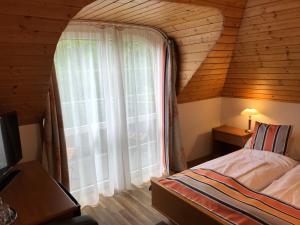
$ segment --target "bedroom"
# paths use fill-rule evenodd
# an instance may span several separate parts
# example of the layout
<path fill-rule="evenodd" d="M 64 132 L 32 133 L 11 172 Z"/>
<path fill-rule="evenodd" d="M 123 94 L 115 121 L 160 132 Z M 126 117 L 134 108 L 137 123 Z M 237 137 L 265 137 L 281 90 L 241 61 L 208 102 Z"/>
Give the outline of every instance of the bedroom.
<path fill-rule="evenodd" d="M 251 136 L 243 130 L 248 129 L 248 116 L 240 113 L 247 108 L 255 108 L 259 114 L 252 116 L 252 132 L 255 121 L 278 125 L 292 125 L 286 152 L 289 158 L 300 159 L 296 154 L 300 147 L 297 141 L 300 135 L 298 113 L 300 109 L 299 80 L 299 51 L 300 41 L 298 33 L 300 5 L 298 0 L 240 0 L 156 1 L 132 0 L 104 1 L 81 0 L 77 1 L 65 0 L 50 0 L 10 1 L 0 2 L 1 8 L 1 65 L 0 74 L 1 83 L 0 110 L 1 114 L 16 111 L 18 115 L 23 158 L 21 162 L 42 161 L 50 174 L 60 182 L 68 175 L 74 176 L 63 166 L 55 167 L 65 160 L 72 164 L 70 157 L 79 162 L 72 146 L 67 146 L 68 152 L 67 156 L 60 152 L 62 136 L 56 135 L 61 133 L 60 120 L 56 126 L 50 123 L 42 125 L 43 118 L 47 117 L 46 110 L 50 108 L 48 95 L 50 84 L 50 77 L 54 75 L 53 64 L 54 59 L 62 107 L 64 125 L 70 121 L 63 103 L 71 86 L 84 84 L 75 74 L 81 67 L 85 70 L 105 67 L 94 63 L 88 69 L 88 65 L 75 57 L 79 50 L 69 50 L 76 45 L 67 45 L 73 31 L 81 26 L 91 26 L 100 31 L 92 31 L 88 39 L 98 32 L 102 35 L 112 35 L 111 41 L 122 47 L 124 43 L 118 41 L 128 38 L 128 42 L 135 43 L 130 37 L 140 37 L 137 49 L 147 48 L 142 54 L 138 53 L 132 61 L 128 60 L 130 47 L 126 46 L 126 55 L 120 61 L 114 60 L 106 63 L 108 69 L 125 70 L 124 74 L 128 74 L 123 65 L 125 61 L 134 72 L 146 69 L 134 67 L 136 59 L 138 64 L 151 62 L 146 68 L 166 73 L 175 58 L 178 71 L 176 85 L 173 77 L 169 81 L 168 96 L 162 93 L 160 77 L 146 76 L 154 84 L 151 96 L 144 93 L 141 102 L 154 100 L 159 113 L 157 125 L 151 131 L 145 131 L 140 139 L 153 137 L 152 132 L 158 137 L 167 129 L 172 136 L 174 130 L 166 128 L 167 122 L 175 122 L 169 117 L 175 115 L 162 110 L 162 99 L 168 97 L 175 99 L 171 92 L 176 90 L 178 117 L 181 132 L 176 134 L 176 141 L 180 135 L 182 147 L 176 148 L 181 156 L 170 166 L 179 173 L 186 163 L 190 167 L 216 157 L 215 150 L 223 148 L 222 155 L 243 147 L 246 137 Z M 126 208 L 123 204 L 121 209 L 125 210 L 125 224 L 156 224 L 160 222 L 160 214 L 150 207 L 135 220 L 131 217 L 140 205 Z M 155 173 L 165 172 L 170 163 L 168 158 L 161 159 L 158 150 L 155 154 L 147 149 L 150 159 L 160 159 L 159 169 L 146 175 L 146 180 Z M 223 133 L 223 141 L 216 140 L 215 134 L 223 124 L 240 130 L 238 136 L 230 129 Z M 171 48 L 166 46 L 166 40 L 174 40 L 178 57 L 165 57 Z M 114 104 L 107 104 L 112 110 L 105 111 L 106 115 L 122 115 L 127 109 L 113 111 Z M 100 139 L 110 148 L 121 143 L 115 139 Z M 94 144 L 100 138 L 94 138 L 98 131 L 87 129 L 88 136 Z M 149 201 L 151 193 L 144 188 L 139 194 Z M 122 168 L 131 167 L 134 162 L 138 166 L 139 159 L 125 162 Z M 119 92 L 120 88 L 113 87 L 109 89 L 117 96 L 128 95 Z M 78 60 L 71 66 L 64 68 L 65 60 Z M 236 147 L 231 145 L 234 138 L 244 138 Z M 69 70 L 64 73 L 75 77 L 67 81 L 63 79 L 64 70 Z M 73 135 L 76 129 L 64 130 L 69 145 L 67 135 Z M 169 145 L 170 141 L 159 137 L 158 142 Z M 89 142 L 74 139 L 78 146 Z M 141 79 L 133 81 L 144 85 L 149 83 Z M 141 130 L 150 128 L 149 122 L 139 128 Z M 147 121 L 153 119 L 150 114 L 143 115 Z M 78 88 L 71 96 L 75 96 L 84 88 Z M 100 219 L 103 215 L 96 218 L 99 224 L 107 224 Z M 137 183 L 141 183 L 142 176 L 136 175 Z M 88 78 L 91 85 L 99 81 Z M 111 84 L 117 84 L 121 80 L 110 80 Z M 183 224 L 174 219 L 165 213 L 176 224 Z M 170 148 L 168 154 L 175 154 L 174 148 Z M 102 44 L 97 42 L 92 49 L 96 46 L 102 49 Z M 114 100 L 109 93 L 104 99 Z M 83 177 L 76 185 L 80 185 L 85 181 Z M 3 197 L 18 212 L 17 207 Z M 121 125 L 124 119 L 120 119 L 115 124 Z M 152 111 L 152 107 L 148 106 L 142 109 Z M 124 124 L 115 130 L 126 129 Z M 114 55 L 118 49 L 108 50 Z M 93 116 L 87 116 L 85 120 L 93 120 Z M 94 89 L 85 87 L 89 94 Z M 82 205 L 90 200 L 79 200 Z M 110 171 L 102 168 L 98 173 Z M 154 43 L 164 47 L 154 48 Z M 164 60 L 157 60 L 156 53 Z M 105 74 L 99 69 L 96 74 Z M 127 105 L 127 100 L 118 105 Z M 87 110 L 88 103 L 84 107 L 78 108 Z M 89 170 L 88 174 L 93 174 L 95 170 Z M 162 122 L 161 117 L 170 119 Z M 113 215 L 106 216 L 114 221 Z M 73 53 L 66 55 L 66 49 Z M 63 39 L 68 39 L 63 47 Z M 103 51 L 99 51 L 99 56 L 103 56 Z M 115 189 L 110 187 L 110 195 Z M 78 196 L 71 190 L 78 200 Z M 113 31 L 107 28 L 114 27 Z M 71 104 L 74 110 L 75 104 Z M 109 159 L 105 163 L 110 164 Z"/>

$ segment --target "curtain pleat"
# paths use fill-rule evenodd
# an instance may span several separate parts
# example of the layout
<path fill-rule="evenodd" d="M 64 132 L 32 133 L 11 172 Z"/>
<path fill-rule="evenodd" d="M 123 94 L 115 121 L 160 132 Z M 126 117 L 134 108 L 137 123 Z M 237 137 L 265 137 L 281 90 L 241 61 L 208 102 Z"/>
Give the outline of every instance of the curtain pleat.
<path fill-rule="evenodd" d="M 171 39 L 167 39 L 166 52 L 165 77 L 165 153 L 167 169 L 168 173 L 170 171 L 179 172 L 187 168 L 186 160 L 181 140 L 181 134 L 178 113 L 177 105 L 176 88 L 177 68 L 177 64 L 176 59 L 177 59 L 175 42 Z"/>
<path fill-rule="evenodd" d="M 50 83 L 50 88 L 47 99 L 46 111 L 43 126 L 43 140 L 42 159 L 42 163 L 44 167 L 53 178 L 62 184 L 63 184 L 66 189 L 69 189 L 69 177 L 68 168 L 67 151 L 64 132 L 61 107 L 57 82 L 55 70 L 55 67 L 53 66 Z"/>

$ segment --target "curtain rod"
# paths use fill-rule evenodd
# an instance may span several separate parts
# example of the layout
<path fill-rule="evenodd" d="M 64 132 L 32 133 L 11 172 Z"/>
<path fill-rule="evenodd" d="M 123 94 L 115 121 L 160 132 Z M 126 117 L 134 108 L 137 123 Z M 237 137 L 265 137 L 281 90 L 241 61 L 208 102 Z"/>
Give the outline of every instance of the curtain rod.
<path fill-rule="evenodd" d="M 133 28 L 142 29 L 146 29 L 157 32 L 161 35 L 162 35 L 164 39 L 169 40 L 170 40 L 169 38 L 164 32 L 157 28 L 152 27 L 145 25 L 138 25 L 125 23 L 113 22 L 98 21 L 92 20 L 85 20 L 73 19 L 75 20 L 71 20 L 68 25 L 76 24 L 87 23 L 91 25 L 108 25 L 124 27 Z"/>

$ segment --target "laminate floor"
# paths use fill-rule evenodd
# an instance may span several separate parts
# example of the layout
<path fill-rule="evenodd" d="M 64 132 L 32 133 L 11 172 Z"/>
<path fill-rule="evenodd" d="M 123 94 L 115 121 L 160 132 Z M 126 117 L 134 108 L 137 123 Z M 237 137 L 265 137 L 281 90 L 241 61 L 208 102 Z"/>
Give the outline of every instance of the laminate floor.
<path fill-rule="evenodd" d="M 151 203 L 151 193 L 149 190 L 149 185 L 146 185 L 141 188 L 137 188 L 133 190 L 123 192 L 116 194 L 112 197 L 105 197 L 101 196 L 100 201 L 98 205 L 94 207 L 88 206 L 83 208 L 82 211 L 83 214 L 87 214 L 94 218 L 98 223 L 100 225 L 171 225 L 171 223 L 154 209 L 152 208 Z"/>

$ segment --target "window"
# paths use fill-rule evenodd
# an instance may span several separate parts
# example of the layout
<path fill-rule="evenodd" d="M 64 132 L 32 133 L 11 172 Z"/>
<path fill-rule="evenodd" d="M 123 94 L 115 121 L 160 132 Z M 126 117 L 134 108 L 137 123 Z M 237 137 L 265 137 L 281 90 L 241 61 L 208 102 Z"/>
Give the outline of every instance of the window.
<path fill-rule="evenodd" d="M 98 202 L 98 194 L 112 195 L 114 191 L 129 188 L 131 184 L 139 185 L 148 180 L 153 176 L 161 176 L 163 169 L 162 163 L 163 131 L 162 127 L 163 121 L 162 95 L 163 77 L 163 58 L 164 40 L 158 32 L 145 28 L 118 27 L 110 25 L 101 26 L 93 24 L 77 24 L 70 24 L 59 41 L 55 56 L 55 64 L 63 112 L 63 116 L 67 143 L 71 191 L 81 204 L 93 204 Z"/>

